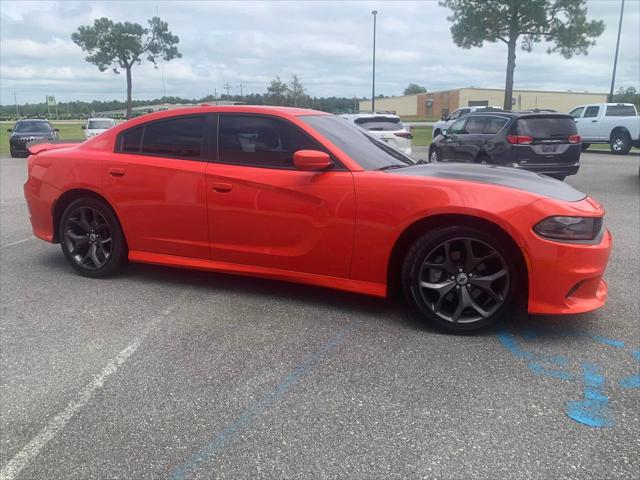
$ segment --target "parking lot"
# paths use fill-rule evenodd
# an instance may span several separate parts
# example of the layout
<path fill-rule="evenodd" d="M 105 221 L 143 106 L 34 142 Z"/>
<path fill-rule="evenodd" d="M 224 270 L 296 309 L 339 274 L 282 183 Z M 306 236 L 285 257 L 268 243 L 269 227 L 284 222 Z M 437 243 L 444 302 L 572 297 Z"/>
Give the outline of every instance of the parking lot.
<path fill-rule="evenodd" d="M 640 155 L 619 156 L 597 151 L 583 153 L 580 173 L 566 181 L 598 199 L 607 209 L 606 223 L 614 237 L 614 251 L 608 267 L 609 299 L 604 309 L 580 316 L 515 318 L 505 326 L 474 336 L 444 335 L 414 319 L 404 308 L 384 300 L 287 283 L 132 264 L 122 276 L 105 281 L 81 278 L 67 265 L 58 247 L 33 238 L 22 193 L 27 160 L 0 157 L 1 357 L 0 414 L 2 479 L 181 478 L 515 479 L 546 478 L 637 478 L 640 467 L 640 294 L 640 200 L 638 171 Z"/>

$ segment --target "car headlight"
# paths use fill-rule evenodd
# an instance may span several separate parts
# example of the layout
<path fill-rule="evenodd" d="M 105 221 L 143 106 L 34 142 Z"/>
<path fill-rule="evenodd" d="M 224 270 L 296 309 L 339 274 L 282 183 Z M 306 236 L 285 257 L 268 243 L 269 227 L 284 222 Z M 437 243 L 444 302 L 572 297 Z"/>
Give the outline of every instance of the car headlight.
<path fill-rule="evenodd" d="M 533 228 L 536 233 L 541 236 L 546 238 L 571 241 L 576 240 L 592 240 L 596 238 L 602 229 L 603 225 L 603 217 L 584 217 L 562 216 L 553 216 L 545 219 L 536 224 Z"/>

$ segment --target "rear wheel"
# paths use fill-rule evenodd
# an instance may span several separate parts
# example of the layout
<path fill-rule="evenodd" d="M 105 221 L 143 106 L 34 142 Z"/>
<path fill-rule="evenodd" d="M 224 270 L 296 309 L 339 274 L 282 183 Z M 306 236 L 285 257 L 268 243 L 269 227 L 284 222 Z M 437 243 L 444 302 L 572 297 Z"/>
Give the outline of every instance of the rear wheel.
<path fill-rule="evenodd" d="M 560 175 L 552 174 L 548 176 L 558 180 L 562 181 L 567 177 L 564 175 Z"/>
<path fill-rule="evenodd" d="M 581 147 L 582 151 L 586 151 L 590 146 L 590 144 L 588 143 L 582 143 Z"/>
<path fill-rule="evenodd" d="M 489 156 L 484 153 L 477 156 L 475 162 L 481 164 L 490 164 L 491 162 L 491 160 Z"/>
<path fill-rule="evenodd" d="M 623 131 L 618 131 L 613 134 L 610 143 L 610 150 L 612 153 L 621 155 L 626 154 L 630 151 L 631 147 L 631 139 L 628 133 Z"/>
<path fill-rule="evenodd" d="M 425 319 L 440 328 L 450 332 L 470 332 L 485 328 L 497 322 L 514 307 L 518 282 L 516 265 L 512 250 L 506 242 L 499 238 L 472 227 L 456 226 L 444 228 L 428 233 L 417 239 L 406 255 L 402 270 L 402 285 L 407 300 Z"/>
<path fill-rule="evenodd" d="M 124 266 L 127 259 L 127 246 L 120 225 L 112 209 L 103 202 L 94 198 L 87 197 L 75 200 L 66 208 L 61 218 L 59 236 L 62 250 L 67 260 L 76 271 L 85 276 L 93 278 L 103 278 L 118 273 Z"/>

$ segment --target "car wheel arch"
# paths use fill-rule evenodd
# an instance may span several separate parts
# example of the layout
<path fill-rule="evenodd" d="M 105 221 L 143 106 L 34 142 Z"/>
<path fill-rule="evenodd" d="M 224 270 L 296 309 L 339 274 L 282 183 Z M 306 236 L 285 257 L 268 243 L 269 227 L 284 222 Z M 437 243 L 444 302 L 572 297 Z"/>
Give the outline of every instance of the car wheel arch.
<path fill-rule="evenodd" d="M 623 134 L 627 136 L 631 139 L 631 136 L 629 131 L 626 127 L 620 126 L 613 128 L 610 135 L 609 142 L 613 141 L 614 136 L 619 133 Z"/>
<path fill-rule="evenodd" d="M 59 230 L 60 223 L 63 214 L 68 205 L 79 198 L 90 197 L 99 200 L 112 210 L 124 235 L 124 229 L 122 223 L 119 218 L 117 213 L 109 201 L 103 196 L 92 190 L 81 188 L 75 188 L 66 191 L 57 199 L 52 208 L 53 236 L 52 243 L 60 243 Z M 126 241 L 126 233 L 125 236 L 125 243 Z"/>
<path fill-rule="evenodd" d="M 477 216 L 464 214 L 436 214 L 418 220 L 406 227 L 396 240 L 389 256 L 387 267 L 387 290 L 390 297 L 399 298 L 398 294 L 402 293 L 400 282 L 402 263 L 407 251 L 418 238 L 428 231 L 454 225 L 475 227 L 486 231 L 501 238 L 510 246 L 516 262 L 522 283 L 518 300 L 521 306 L 526 307 L 528 298 L 529 278 L 529 272 L 526 254 L 515 238 L 501 226 L 494 222 Z"/>

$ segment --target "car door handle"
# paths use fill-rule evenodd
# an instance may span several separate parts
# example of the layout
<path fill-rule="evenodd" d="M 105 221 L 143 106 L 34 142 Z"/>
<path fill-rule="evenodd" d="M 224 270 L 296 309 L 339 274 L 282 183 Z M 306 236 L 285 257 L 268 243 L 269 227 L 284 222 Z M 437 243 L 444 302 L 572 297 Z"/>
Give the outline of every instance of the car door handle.
<path fill-rule="evenodd" d="M 110 175 L 116 177 L 121 177 L 125 175 L 126 171 L 124 168 L 109 168 L 109 170 L 108 170 Z"/>
<path fill-rule="evenodd" d="M 232 190 L 232 186 L 231 184 L 223 183 L 214 183 L 212 187 L 213 190 L 219 193 L 227 193 L 231 191 Z"/>
<path fill-rule="evenodd" d="M 592 120 L 592 123 L 596 123 L 598 121 L 596 120 Z"/>

